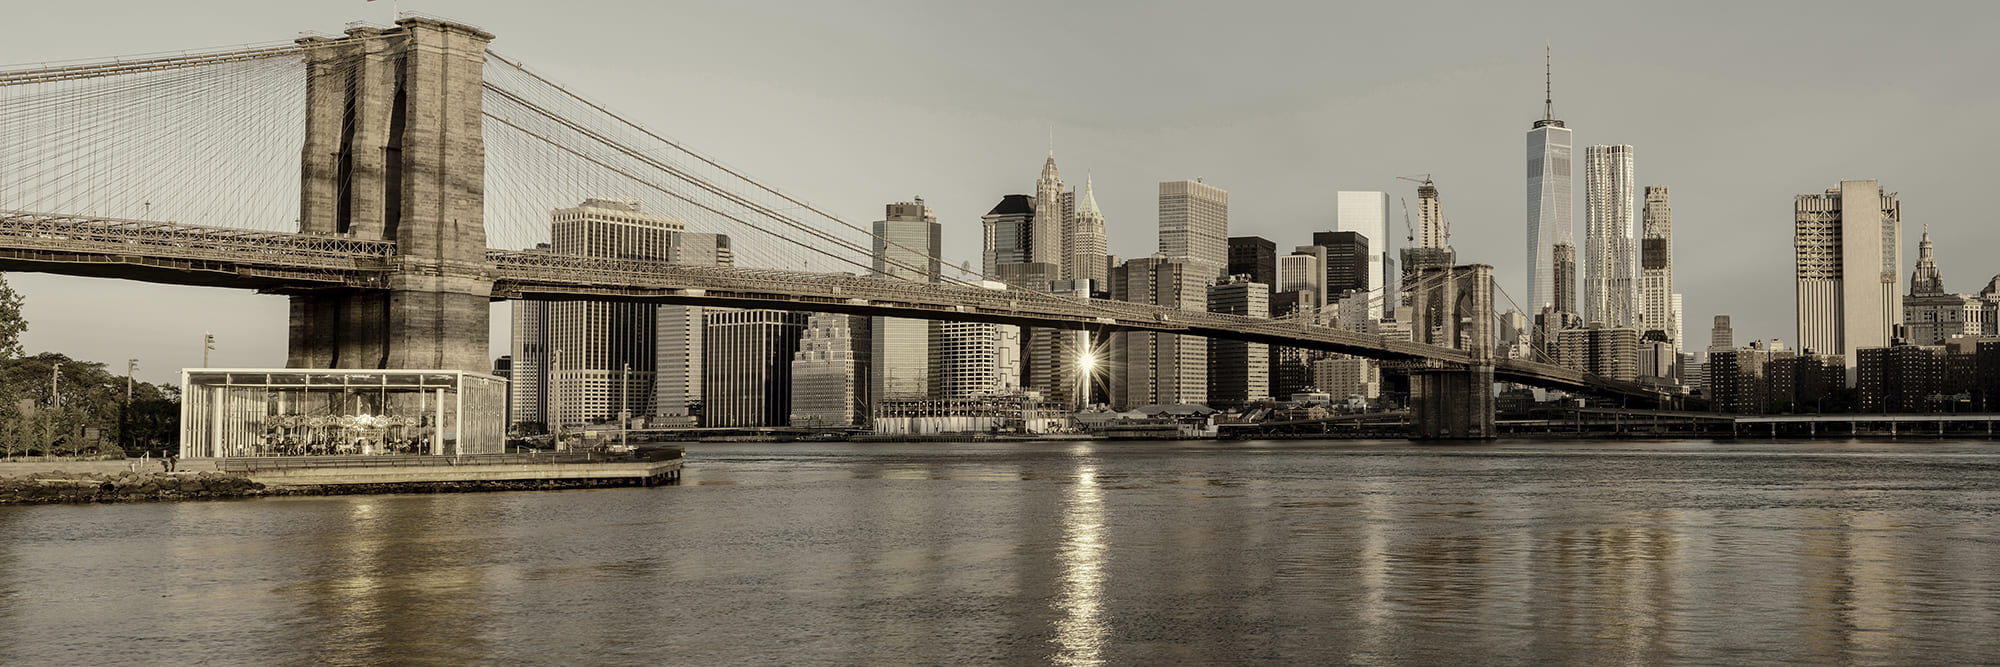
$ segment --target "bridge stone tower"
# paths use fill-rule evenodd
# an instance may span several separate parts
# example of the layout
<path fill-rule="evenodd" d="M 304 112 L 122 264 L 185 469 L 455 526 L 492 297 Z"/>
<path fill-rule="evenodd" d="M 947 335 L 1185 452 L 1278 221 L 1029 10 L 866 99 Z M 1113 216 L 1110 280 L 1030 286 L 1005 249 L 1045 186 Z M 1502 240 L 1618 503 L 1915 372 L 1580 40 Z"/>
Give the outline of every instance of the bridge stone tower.
<path fill-rule="evenodd" d="M 453 369 L 489 373 L 487 337 L 492 280 L 486 276 L 483 191 L 485 158 L 481 124 L 485 46 L 494 36 L 472 27 L 429 18 L 399 19 L 395 28 L 354 27 L 342 38 L 309 37 L 299 40 L 307 49 L 306 132 L 302 151 L 301 232 L 393 241 L 398 245 L 380 289 L 325 291 L 292 295 L 288 366 L 296 368 Z"/>
<path fill-rule="evenodd" d="M 1451 267 L 1422 268 L 1414 273 L 1410 299 L 1415 314 L 1414 341 L 1468 351 L 1472 363 L 1466 368 L 1426 368 L 1411 372 L 1411 401 L 1416 437 L 1428 439 L 1470 439 L 1495 437 L 1493 384 L 1494 380 L 1494 314 L 1490 265 L 1479 264 Z"/>

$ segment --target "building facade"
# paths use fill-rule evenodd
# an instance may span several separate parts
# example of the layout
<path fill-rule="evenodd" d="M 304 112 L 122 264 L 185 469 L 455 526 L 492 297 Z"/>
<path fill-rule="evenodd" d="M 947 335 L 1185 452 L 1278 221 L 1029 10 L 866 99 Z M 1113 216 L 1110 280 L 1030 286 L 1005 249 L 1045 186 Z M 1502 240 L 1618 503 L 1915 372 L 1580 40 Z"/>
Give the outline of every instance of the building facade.
<path fill-rule="evenodd" d="M 1555 245 L 1565 243 L 1574 244 L 1573 219 L 1572 131 L 1552 115 L 1552 102 L 1547 102 L 1544 119 L 1537 120 L 1527 135 L 1527 265 L 1528 282 L 1526 307 L 1535 310 L 1554 303 L 1553 285 L 1562 278 L 1553 256 Z M 1577 312 L 1573 308 L 1557 308 L 1566 312 Z M 1574 280 L 1572 270 L 1568 280 Z"/>
<path fill-rule="evenodd" d="M 655 314 L 656 346 L 656 377 L 654 385 L 654 415 L 682 423 L 698 418 L 701 409 L 705 355 L 703 348 L 706 307 L 683 305 L 659 305 Z M 675 247 L 673 261 L 683 264 L 707 266 L 734 266 L 734 258 L 728 236 L 714 233 L 682 233 Z"/>
<path fill-rule="evenodd" d="M 1159 184 L 1158 225 L 1159 253 L 1169 258 L 1175 258 L 1193 267 L 1195 272 L 1211 280 L 1221 276 L 1228 266 L 1228 192 L 1197 181 L 1165 181 Z"/>
<path fill-rule="evenodd" d="M 1313 245 L 1325 249 L 1325 265 L 1326 279 L 1324 287 L 1327 302 L 1331 303 L 1345 298 L 1348 291 L 1363 294 L 1368 298 L 1370 316 L 1379 318 L 1381 300 L 1379 292 L 1374 289 L 1380 286 L 1380 276 L 1376 275 L 1374 267 L 1379 267 L 1381 258 L 1371 247 L 1371 239 L 1364 234 L 1346 231 L 1322 232 L 1313 233 Z"/>
<path fill-rule="evenodd" d="M 1990 335 L 1993 317 L 1988 302 L 1971 295 L 1946 293 L 1941 272 L 1935 263 L 1934 248 L 1927 229 L 1920 240 L 1917 266 L 1912 275 L 1910 292 L 1903 302 L 1903 319 L 1906 342 L 1916 345 L 1939 345 L 1954 337 Z"/>
<path fill-rule="evenodd" d="M 763 309 L 710 309 L 704 316 L 706 320 L 703 417 L 701 425 L 711 427 L 785 426 L 791 422 L 792 361 L 798 349 L 807 318 L 804 313 Z"/>
<path fill-rule="evenodd" d="M 1367 244 L 1366 285 L 1363 289 L 1379 296 L 1383 294 L 1387 273 L 1385 262 L 1390 261 L 1391 243 L 1388 234 L 1389 198 L 1385 191 L 1337 191 L 1335 231 L 1356 233 L 1363 237 Z M 1378 297 L 1370 303 L 1370 317 L 1379 319 L 1383 316 L 1384 300 Z M 1315 244 L 1320 244 L 1316 233 Z"/>
<path fill-rule="evenodd" d="M 1900 203 L 1895 194 L 1884 191 L 1875 179 L 1846 181 L 1822 194 L 1800 195 L 1795 199 L 1795 241 L 1797 340 L 1801 348 L 1819 353 L 1844 356 L 1852 368 L 1860 348 L 1888 346 L 1903 315 L 1900 281 Z"/>
<path fill-rule="evenodd" d="M 1123 331 L 1112 334 L 1110 373 L 1110 404 L 1116 410 L 1127 410 L 1153 404 L 1207 404 L 1208 340 L 1195 336 L 1149 332 Z M 1129 260 L 1111 273 L 1112 299 L 1196 311 L 1205 310 L 1207 289 L 1221 265 L 1213 269 L 1174 258 L 1159 256 Z"/>
<path fill-rule="evenodd" d="M 594 301 L 564 301 L 545 304 L 547 366 L 540 371 L 548 391 L 548 421 L 566 426 L 613 421 L 621 412 L 633 415 L 654 414 L 658 305 Z M 686 229 L 680 219 L 645 212 L 637 199 L 589 198 L 578 206 L 552 211 L 550 252 L 608 259 L 671 261 L 678 237 Z"/>
<path fill-rule="evenodd" d="M 1229 264 L 1227 270 L 1227 274 L 1248 276 L 1251 281 L 1272 285 L 1278 285 L 1276 245 L 1274 241 L 1255 236 L 1229 238 Z"/>
<path fill-rule="evenodd" d="M 1108 248 L 1104 217 L 1094 196 L 1094 184 L 1088 175 L 1085 187 L 1073 214 L 1068 214 L 1063 278 L 1078 281 L 1090 281 L 1092 291 L 1104 291 L 1108 276 L 1107 254 Z"/>
<path fill-rule="evenodd" d="M 1614 327 L 1635 327 L 1639 324 L 1637 280 L 1633 258 L 1634 231 L 1633 198 L 1634 192 L 1633 153 L 1630 145 L 1594 145 L 1586 149 L 1586 223 L 1584 253 L 1583 319 L 1587 322 L 1601 322 Z"/>
<path fill-rule="evenodd" d="M 1216 339 L 1208 339 L 1208 405 L 1219 410 L 1239 409 L 1250 402 L 1271 397 L 1269 367 L 1270 353 L 1268 344 Z M 1207 301 L 1209 312 L 1257 318 L 1269 318 L 1270 285 L 1233 275 L 1222 282 L 1208 288 Z"/>
<path fill-rule="evenodd" d="M 865 425 L 870 408 L 868 375 L 871 369 L 869 335 L 870 317 L 832 313 L 814 313 L 809 315 L 791 364 L 790 426 L 825 428 Z"/>
<path fill-rule="evenodd" d="M 871 400 L 926 397 L 935 395 L 939 385 L 939 372 L 937 339 L 938 323 L 932 320 L 886 317 L 875 317 L 870 325 L 870 385 L 868 393 Z M 886 204 L 884 219 L 873 224 L 874 276 L 923 283 L 939 283 L 941 245 L 940 230 L 934 212 L 920 200 Z"/>
<path fill-rule="evenodd" d="M 1646 335 L 1668 342 L 1677 355 L 1683 342 L 1673 279 L 1672 222 L 1668 188 L 1664 186 L 1646 186 L 1644 193 L 1640 255 L 1641 285 L 1641 307 L 1639 327 Z"/>

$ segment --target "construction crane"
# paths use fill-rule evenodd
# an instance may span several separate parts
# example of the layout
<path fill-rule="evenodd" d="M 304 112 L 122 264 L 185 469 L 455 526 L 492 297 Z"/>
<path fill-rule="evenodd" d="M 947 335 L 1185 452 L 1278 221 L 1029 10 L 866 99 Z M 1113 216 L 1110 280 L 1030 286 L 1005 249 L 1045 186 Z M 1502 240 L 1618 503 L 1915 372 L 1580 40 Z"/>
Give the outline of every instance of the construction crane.
<path fill-rule="evenodd" d="M 1415 240 L 1414 235 L 1414 228 L 1411 222 L 1406 198 L 1399 197 L 1399 202 L 1401 205 L 1406 225 L 1406 247 L 1410 247 L 1414 245 Z"/>
<path fill-rule="evenodd" d="M 1397 179 L 1419 183 L 1421 185 L 1432 186 L 1433 182 L 1431 178 L 1431 174 L 1421 174 L 1422 178 L 1410 176 L 1398 176 Z"/>

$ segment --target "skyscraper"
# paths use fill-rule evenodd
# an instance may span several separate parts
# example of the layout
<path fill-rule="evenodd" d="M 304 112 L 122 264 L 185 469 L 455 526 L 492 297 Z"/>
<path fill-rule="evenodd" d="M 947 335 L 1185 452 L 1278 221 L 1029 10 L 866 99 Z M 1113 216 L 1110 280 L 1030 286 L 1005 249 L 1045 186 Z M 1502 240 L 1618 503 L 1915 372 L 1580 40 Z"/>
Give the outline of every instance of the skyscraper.
<path fill-rule="evenodd" d="M 935 395 L 938 386 L 937 323 L 931 320 L 876 316 L 870 326 L 870 400 L 880 400 L 929 397 Z M 934 284 L 939 281 L 941 245 L 939 225 L 933 211 L 919 200 L 885 205 L 885 218 L 873 224 L 873 268 L 875 276 Z"/>
<path fill-rule="evenodd" d="M 549 302 L 519 300 L 512 302 L 510 353 L 513 365 L 510 370 L 509 401 L 508 411 L 510 424 L 535 423 L 547 425 L 547 393 L 546 376 L 549 360 L 547 333 Z"/>
<path fill-rule="evenodd" d="M 1178 259 L 1192 265 L 1190 270 L 1212 280 L 1222 275 L 1228 264 L 1228 195 L 1226 191 L 1195 181 L 1182 180 L 1159 183 L 1159 252 L 1166 257 Z"/>
<path fill-rule="evenodd" d="M 1672 350 L 1677 356 L 1683 347 L 1678 322 L 1679 317 L 1673 293 L 1672 230 L 1668 188 L 1664 186 L 1646 186 L 1641 245 L 1641 330 L 1644 335 L 1669 342 Z"/>
<path fill-rule="evenodd" d="M 1795 246 L 1798 346 L 1822 355 L 1840 355 L 1853 370 L 1861 348 L 1888 346 L 1895 326 L 1902 323 L 1902 291 L 1900 287 L 1900 204 L 1895 194 L 1885 192 L 1876 180 L 1844 180 L 1821 195 L 1799 195 L 1795 201 Z"/>
<path fill-rule="evenodd" d="M 572 425 L 612 420 L 623 410 L 635 415 L 654 414 L 657 305 L 593 301 L 565 301 L 546 304 L 545 336 L 549 365 L 540 372 L 553 401 L 549 422 Z M 646 213 L 637 199 L 589 198 L 577 207 L 552 211 L 550 252 L 599 258 L 668 261 L 684 224 L 680 219 Z"/>
<path fill-rule="evenodd" d="M 1036 185 L 1036 193 L 1034 201 L 1034 217 L 1029 248 L 1031 262 L 1053 264 L 1059 267 L 1067 267 L 1067 259 L 1064 247 L 1070 230 L 1065 202 L 1063 185 L 1051 149 Z"/>
<path fill-rule="evenodd" d="M 1313 233 L 1314 245 L 1326 249 L 1326 281 L 1324 285 L 1327 303 L 1333 303 L 1349 291 L 1360 293 L 1374 305 L 1368 309 L 1372 318 L 1379 309 L 1379 295 L 1371 291 L 1372 287 L 1379 287 L 1380 275 L 1373 270 L 1380 267 L 1381 254 L 1371 251 L 1371 238 L 1359 232 L 1348 231 L 1322 232 Z"/>
<path fill-rule="evenodd" d="M 1253 281 L 1271 285 L 1277 285 L 1277 269 L 1276 244 L 1270 240 L 1254 236 L 1229 238 L 1229 265 L 1226 272 L 1232 275 L 1249 275 Z"/>
<path fill-rule="evenodd" d="M 1033 230 L 1034 209 L 1033 198 L 1027 195 L 1014 194 L 1006 196 L 982 217 L 983 244 L 982 273 L 990 278 L 1002 276 L 1002 265 L 1030 263 L 1030 249 Z"/>
<path fill-rule="evenodd" d="M 1328 249 L 1320 246 L 1296 246 L 1294 253 L 1278 258 L 1278 275 L 1277 292 L 1303 292 L 1310 293 L 1305 297 L 1311 309 L 1316 310 L 1327 305 L 1327 277 Z"/>
<path fill-rule="evenodd" d="M 836 427 L 861 425 L 865 423 L 870 410 L 868 374 L 870 370 L 869 317 L 834 313 L 814 313 L 809 316 L 791 365 L 790 425 L 804 427 Z"/>
<path fill-rule="evenodd" d="M 1106 259 L 1107 243 L 1104 218 L 1095 199 L 1092 179 L 1087 175 L 1085 188 L 1073 215 L 1069 215 L 1063 277 L 1067 279 L 1092 281 L 1092 291 L 1105 291 L 1108 272 Z"/>
<path fill-rule="evenodd" d="M 1553 115 L 1551 86 L 1545 101 L 1545 117 L 1535 122 L 1527 137 L 1527 265 L 1528 283 L 1526 308 L 1536 311 L 1554 302 L 1553 286 L 1558 278 L 1552 254 L 1557 243 L 1574 243 L 1572 224 L 1573 210 L 1571 162 L 1572 132 Z"/>
<path fill-rule="evenodd" d="M 790 422 L 792 364 L 807 317 L 805 313 L 763 309 L 710 309 L 705 313 L 706 329 L 702 426 L 783 426 Z"/>
<path fill-rule="evenodd" d="M 1586 235 L 1584 249 L 1585 273 L 1583 315 L 1586 322 L 1601 322 L 1610 327 L 1632 327 L 1638 324 L 1636 278 L 1633 262 L 1633 152 L 1629 145 L 1594 145 L 1586 149 Z"/>
<path fill-rule="evenodd" d="M 700 414 L 703 387 L 705 314 L 709 309 L 700 305 L 658 305 L 655 316 L 656 342 L 654 415 L 687 418 Z M 734 266 L 734 258 L 728 236 L 714 233 L 681 233 L 673 252 L 672 262 L 703 266 Z"/>
<path fill-rule="evenodd" d="M 1111 402 L 1113 409 L 1128 410 L 1151 404 L 1207 403 L 1208 346 L 1205 338 L 1175 334 L 1128 331 L 1113 333 L 1111 369 Z M 1176 258 L 1158 256 L 1129 260 L 1111 273 L 1112 299 L 1196 311 L 1205 310 L 1207 290 L 1223 264 L 1208 266 L 1186 263 Z"/>
<path fill-rule="evenodd" d="M 1385 263 L 1388 259 L 1391 246 L 1387 233 L 1389 198 L 1386 192 L 1374 191 L 1336 191 L 1336 231 L 1357 233 L 1365 237 L 1370 247 L 1367 259 L 1367 284 L 1362 288 L 1375 296 L 1368 309 L 1370 318 L 1380 319 L 1383 314 L 1384 303 L 1382 290 L 1385 285 Z"/>
<path fill-rule="evenodd" d="M 1267 344 L 1217 339 L 1208 339 L 1209 364 L 1207 397 L 1209 406 L 1219 409 L 1238 409 L 1251 401 L 1270 397 L 1269 367 L 1270 353 Z M 1232 276 L 1208 288 L 1207 299 L 1209 312 L 1259 318 L 1269 317 L 1270 285 Z"/>

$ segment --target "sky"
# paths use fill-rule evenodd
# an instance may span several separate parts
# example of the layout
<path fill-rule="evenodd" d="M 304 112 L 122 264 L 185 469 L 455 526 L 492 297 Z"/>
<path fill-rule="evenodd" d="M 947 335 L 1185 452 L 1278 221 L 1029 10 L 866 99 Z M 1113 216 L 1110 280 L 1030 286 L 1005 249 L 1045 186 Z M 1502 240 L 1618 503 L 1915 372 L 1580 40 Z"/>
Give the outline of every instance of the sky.
<path fill-rule="evenodd" d="M 398 8 L 468 22 L 498 36 L 491 47 L 640 123 L 858 224 L 880 218 L 884 204 L 920 196 L 938 212 L 947 261 L 979 260 L 979 217 L 1008 193 L 1031 193 L 1050 145 L 1070 186 L 1092 176 L 1114 255 L 1137 258 L 1156 250 L 1157 182 L 1196 178 L 1230 192 L 1230 234 L 1265 236 L 1287 249 L 1332 226 L 1335 190 L 1380 190 L 1413 200 L 1415 185 L 1395 177 L 1428 174 L 1437 182 L 1460 261 L 1493 264 L 1502 291 L 1518 299 L 1525 291 L 1526 132 L 1543 111 L 1544 46 L 1553 51 L 1554 112 L 1574 130 L 1578 236 L 1583 228 L 1582 147 L 1595 144 L 1634 145 L 1637 184 L 1671 188 L 1676 266 L 1689 350 L 1705 347 L 1713 315 L 1732 315 L 1737 339 L 1795 339 L 1791 243 L 1793 197 L 1823 191 L 1844 179 L 1878 179 L 1903 202 L 1905 288 L 1927 225 L 1950 292 L 1976 292 L 2000 270 L 2000 233 L 1989 197 L 1999 126 L 2000 5 L 1972 2 L 1551 3 L 1073 2 L 652 2 L 294 1 L 102 2 L 76 0 L 12 6 L 0 66 L 291 40 L 302 32 L 337 33 L 351 20 L 386 23 Z M 286 300 L 249 292 L 16 273 L 5 277 L 27 299 L 25 346 L 120 367 L 138 357 L 140 380 L 178 383 L 178 369 L 202 365 L 202 333 L 217 334 L 211 367 L 275 367 L 285 363 Z M 495 304 L 493 355 L 505 354 L 506 304 Z"/>

